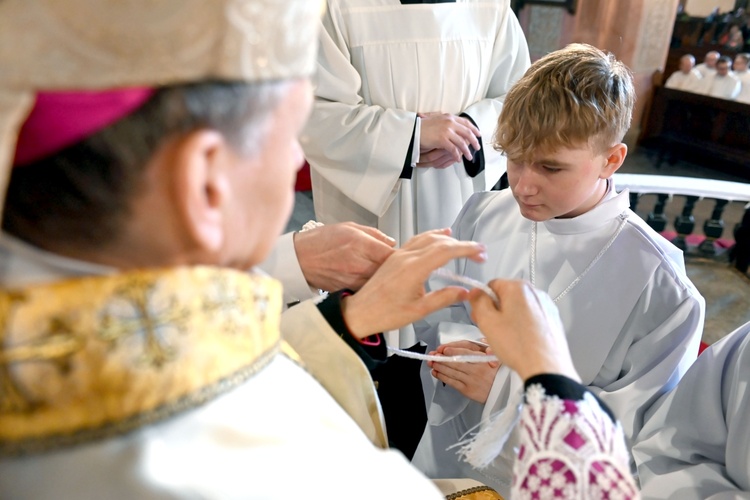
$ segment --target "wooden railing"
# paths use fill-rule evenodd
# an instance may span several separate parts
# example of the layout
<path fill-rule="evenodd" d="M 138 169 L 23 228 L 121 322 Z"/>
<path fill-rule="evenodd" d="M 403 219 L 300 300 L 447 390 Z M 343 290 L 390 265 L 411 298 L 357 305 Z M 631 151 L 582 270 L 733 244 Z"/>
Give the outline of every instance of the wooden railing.
<path fill-rule="evenodd" d="M 664 233 L 668 226 L 667 207 L 676 198 L 685 198 L 682 209 L 672 222 L 676 235 L 670 240 L 685 252 L 687 256 L 695 255 L 703 257 L 727 259 L 741 272 L 746 273 L 750 264 L 750 184 L 744 183 L 697 178 L 640 174 L 615 174 L 614 180 L 618 190 L 629 189 L 631 209 L 643 217 L 656 232 Z M 700 200 L 710 200 L 713 206 L 702 226 L 702 233 L 696 233 L 696 222 L 694 213 L 696 205 Z M 741 209 L 732 211 L 739 214 L 729 238 L 723 238 L 725 227 L 724 214 L 729 204 L 737 204 Z M 656 200 L 652 207 L 645 209 L 638 205 L 644 195 L 655 195 Z M 689 241 L 698 242 L 690 245 Z M 719 245 L 720 241 L 726 245 Z"/>

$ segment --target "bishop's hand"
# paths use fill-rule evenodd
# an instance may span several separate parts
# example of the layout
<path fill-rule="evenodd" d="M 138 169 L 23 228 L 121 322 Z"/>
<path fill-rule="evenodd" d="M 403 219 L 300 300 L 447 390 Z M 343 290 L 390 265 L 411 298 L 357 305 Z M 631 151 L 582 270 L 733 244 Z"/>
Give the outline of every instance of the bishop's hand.
<path fill-rule="evenodd" d="M 580 378 L 573 364 L 559 313 L 551 298 L 545 293 L 532 287 L 527 281 L 492 280 L 489 285 L 499 298 L 499 302 L 497 306 L 487 294 L 478 289 L 471 290 L 469 297 L 472 308 L 471 317 L 483 334 L 500 361 L 516 371 L 523 380 L 539 374 L 559 374 L 580 382 Z"/>
<path fill-rule="evenodd" d="M 395 240 L 375 228 L 361 225 L 351 222 L 324 225 L 294 234 L 294 245 L 298 260 L 306 281 L 311 287 L 331 291 L 346 289 L 359 290 L 365 283 L 394 251 Z"/>
<path fill-rule="evenodd" d="M 342 314 L 349 330 L 356 338 L 363 338 L 373 334 L 400 328 L 416 321 L 437 310 L 467 299 L 469 292 L 461 286 L 450 286 L 427 293 L 425 283 L 432 271 L 457 258 L 467 258 L 476 262 L 484 262 L 486 258 L 484 245 L 469 241 L 460 241 L 450 237 L 450 229 L 440 229 L 419 234 L 411 239 L 400 249 L 393 252 L 371 278 L 356 294 L 345 297 L 342 301 Z"/>

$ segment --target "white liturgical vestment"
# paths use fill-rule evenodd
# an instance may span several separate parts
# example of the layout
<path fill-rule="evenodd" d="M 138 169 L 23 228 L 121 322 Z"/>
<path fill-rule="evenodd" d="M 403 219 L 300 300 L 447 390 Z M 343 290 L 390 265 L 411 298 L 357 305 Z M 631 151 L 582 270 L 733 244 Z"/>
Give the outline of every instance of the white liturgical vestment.
<path fill-rule="evenodd" d="M 741 84 L 738 78 L 731 73 L 724 76 L 721 76 L 717 74 L 707 77 L 702 80 L 702 92 L 706 95 L 722 99 L 733 100 L 738 96 L 741 90 Z"/>
<path fill-rule="evenodd" d="M 568 289 L 557 302 L 575 366 L 586 385 L 613 409 L 629 439 L 641 428 L 644 410 L 675 384 L 696 358 L 704 317 L 705 301 L 686 276 L 681 251 L 655 232 L 629 208 L 628 190 L 615 194 L 611 181 L 609 193 L 593 210 L 572 219 L 553 219 L 537 223 L 535 271 L 535 285 L 555 299 Z M 517 395 L 522 383 L 515 374 L 501 365 L 485 405 L 471 401 L 449 386 L 436 383 L 425 366 L 421 375 L 428 409 L 428 424 L 412 462 L 430 477 L 466 475 L 485 482 L 504 495 L 509 492 L 513 457 L 518 435 L 512 434 L 501 455 L 484 470 L 476 470 L 458 459 L 455 449 L 447 450 L 483 422 L 505 411 L 516 411 L 505 406 Z M 453 233 L 459 240 L 473 240 L 487 245 L 487 263 L 479 264 L 463 260 L 452 263 L 451 270 L 485 283 L 495 278 L 530 279 L 533 223 L 523 217 L 510 190 L 475 194 L 466 205 L 453 225 Z M 435 314 L 416 327 L 418 338 L 426 343 L 428 352 L 446 341 L 483 336 L 471 322 L 467 304 L 459 304 Z M 439 280 L 431 280 L 430 287 L 445 286 Z"/>
<path fill-rule="evenodd" d="M 507 1 L 490 0 L 449 3 L 403 5 L 397 0 L 329 0 L 327 13 L 324 17 L 316 81 L 316 99 L 303 146 L 311 166 L 316 214 L 322 222 L 354 221 L 379 228 L 402 243 L 418 232 L 450 225 L 464 203 L 474 191 L 491 188 L 505 170 L 505 159 L 490 146 L 505 94 L 529 66 L 529 58 L 524 35 Z M 415 168 L 410 179 L 400 179 L 417 114 L 426 112 L 467 113 L 481 130 L 486 169 L 472 179 L 461 162 L 444 169 Z"/>
<path fill-rule="evenodd" d="M 695 93 L 700 91 L 702 77 L 701 73 L 694 69 L 689 72 L 685 73 L 681 71 L 676 71 L 669 77 L 665 83 L 664 87 L 689 92 L 693 92 Z"/>
<path fill-rule="evenodd" d="M 215 397 L 205 397 L 201 404 L 114 435 L 102 435 L 98 440 L 23 456 L 0 456 L 0 499 L 127 499 L 204 498 L 238 499 L 327 498 L 444 498 L 435 486 L 411 466 L 401 453 L 376 447 L 340 404 L 313 376 L 317 362 L 300 364 L 292 355 L 279 353 L 263 362 L 259 370 L 240 383 L 226 382 L 231 388 Z M 53 255 L 4 236 L 0 240 L 0 279 L 4 290 L 86 276 L 115 276 L 115 270 Z M 360 391 L 355 370 L 360 364 L 365 383 L 372 385 L 364 365 L 333 331 L 309 301 L 290 310 L 299 315 L 308 307 L 304 334 L 320 341 L 322 336 L 333 336 L 342 348 L 336 352 L 327 349 L 324 362 L 341 384 Z M 197 285 L 194 292 L 183 286 L 182 294 L 194 294 L 194 301 L 206 300 L 208 289 Z M 107 371 L 92 361 L 92 368 L 106 375 Z M 232 321 L 232 313 L 218 316 Z M 371 480 L 371 474 L 389 481 Z"/>
<path fill-rule="evenodd" d="M 742 72 L 735 72 L 735 76 L 740 80 L 741 85 L 741 89 L 739 94 L 737 95 L 736 100 L 746 104 L 750 104 L 750 70 L 746 70 Z"/>
<path fill-rule="evenodd" d="M 524 35 L 507 0 L 470 0 L 452 3 L 402 5 L 399 0 L 329 0 L 323 22 L 313 111 L 304 135 L 303 148 L 310 165 L 316 217 L 324 223 L 352 221 L 377 228 L 403 244 L 417 233 L 449 226 L 473 192 L 490 189 L 505 171 L 505 158 L 492 148 L 492 138 L 505 95 L 530 65 Z M 472 178 L 461 161 L 444 169 L 409 168 L 411 178 L 401 178 L 413 131 L 416 153 L 419 149 L 419 130 L 415 130 L 416 114 L 438 112 L 469 115 L 480 130 L 485 169 Z M 411 329 L 402 329 L 401 339 L 387 335 L 390 345 L 412 346 L 415 342 Z"/>
<path fill-rule="evenodd" d="M 638 468 L 643 497 L 649 499 L 711 500 L 750 499 L 750 392 L 750 324 L 745 324 L 703 352 L 674 390 L 658 401 L 647 414 L 647 421 L 633 448 L 633 454 Z"/>
<path fill-rule="evenodd" d="M 717 69 L 708 67 L 705 63 L 700 63 L 696 65 L 694 69 L 698 71 L 704 77 L 702 78 L 707 78 L 717 73 Z"/>

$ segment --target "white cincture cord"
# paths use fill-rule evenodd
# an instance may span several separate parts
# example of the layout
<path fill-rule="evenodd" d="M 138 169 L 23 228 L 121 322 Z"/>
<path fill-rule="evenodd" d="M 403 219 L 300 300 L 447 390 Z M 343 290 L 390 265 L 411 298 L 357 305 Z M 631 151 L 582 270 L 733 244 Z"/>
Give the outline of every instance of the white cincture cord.
<path fill-rule="evenodd" d="M 422 354 L 404 350 L 388 346 L 388 352 L 405 358 L 416 359 L 424 361 L 450 362 L 467 363 L 485 363 L 498 360 L 496 356 L 492 355 L 463 355 L 451 356 Z M 492 298 L 497 307 L 499 304 L 499 299 L 495 293 L 490 287 L 483 283 L 468 277 L 456 274 L 444 268 L 440 268 L 432 272 L 432 276 L 434 276 L 453 281 L 466 285 L 473 288 L 479 288 Z"/>
<path fill-rule="evenodd" d="M 499 360 L 495 355 L 488 355 L 484 354 L 478 355 L 458 355 L 454 356 L 434 355 L 422 354 L 404 350 L 388 346 L 388 352 L 392 353 L 399 356 L 407 358 L 425 361 L 450 362 L 459 363 L 486 363 Z"/>

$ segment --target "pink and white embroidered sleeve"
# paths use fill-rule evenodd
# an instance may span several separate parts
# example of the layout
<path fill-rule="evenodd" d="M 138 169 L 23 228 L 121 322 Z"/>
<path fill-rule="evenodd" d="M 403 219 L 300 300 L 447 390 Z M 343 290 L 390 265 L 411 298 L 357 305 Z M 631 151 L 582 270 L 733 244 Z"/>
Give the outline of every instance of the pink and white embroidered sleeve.
<path fill-rule="evenodd" d="M 641 498 L 629 469 L 629 460 L 621 425 L 613 422 L 601 409 L 594 397 L 588 392 L 581 401 L 563 400 L 555 396 L 547 396 L 541 385 L 531 385 L 526 392 L 526 400 L 519 423 L 521 435 L 518 456 L 514 468 L 512 499 L 603 499 L 620 500 Z"/>

